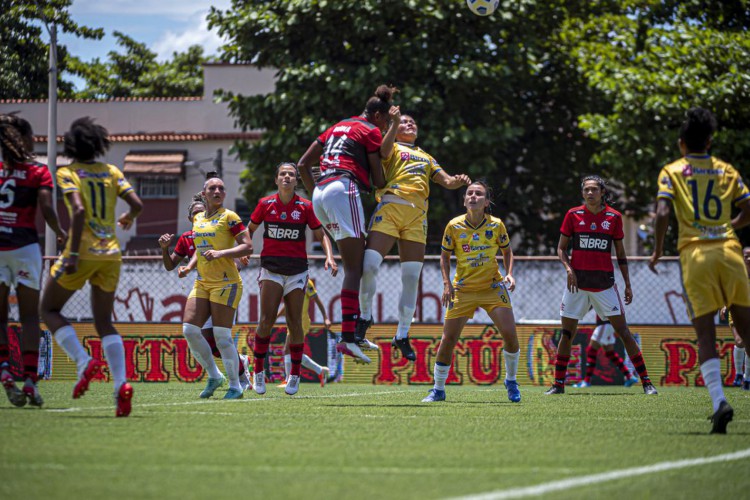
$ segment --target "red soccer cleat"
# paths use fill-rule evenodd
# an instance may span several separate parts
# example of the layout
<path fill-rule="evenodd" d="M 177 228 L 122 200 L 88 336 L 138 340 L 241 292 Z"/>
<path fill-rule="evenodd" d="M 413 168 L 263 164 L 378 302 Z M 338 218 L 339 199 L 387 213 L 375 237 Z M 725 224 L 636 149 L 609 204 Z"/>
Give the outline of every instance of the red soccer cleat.
<path fill-rule="evenodd" d="M 119 390 L 116 399 L 116 417 L 127 417 L 131 412 L 132 407 L 131 402 L 133 395 L 133 387 L 128 383 L 124 383 Z"/>
<path fill-rule="evenodd" d="M 84 395 L 88 389 L 91 381 L 97 376 L 101 369 L 102 363 L 92 358 L 88 363 L 80 378 L 74 387 L 73 394 L 73 399 L 77 399 Z"/>

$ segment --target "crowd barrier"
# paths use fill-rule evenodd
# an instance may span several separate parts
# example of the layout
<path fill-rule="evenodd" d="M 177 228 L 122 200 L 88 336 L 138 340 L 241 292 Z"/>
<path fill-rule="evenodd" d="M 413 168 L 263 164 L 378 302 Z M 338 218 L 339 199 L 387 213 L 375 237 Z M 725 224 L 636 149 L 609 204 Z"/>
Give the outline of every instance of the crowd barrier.
<path fill-rule="evenodd" d="M 197 382 L 204 379 L 204 372 L 191 355 L 179 325 L 121 323 L 116 325 L 124 340 L 128 379 L 137 382 Z M 441 334 L 440 325 L 414 325 L 410 334 L 417 359 L 413 363 L 401 357 L 399 350 L 390 346 L 395 324 L 379 324 L 369 329 L 368 338 L 380 346 L 380 351 L 367 351 L 374 361 L 368 365 L 358 365 L 346 357 L 338 380 L 349 383 L 422 385 L 429 386 L 433 383 L 432 370 Z M 661 386 L 702 386 L 695 336 L 691 328 L 684 326 L 630 326 L 639 341 L 652 381 Z M 485 325 L 467 325 L 456 347 L 455 358 L 447 384 L 495 385 L 502 382 L 505 372 L 502 357 L 503 339 L 494 327 Z M 561 331 L 554 325 L 520 325 L 518 334 L 522 355 L 517 379 L 522 386 L 547 386 L 552 384 L 556 347 Z M 568 374 L 568 384 L 580 381 L 585 371 L 585 349 L 594 327 L 581 326 L 574 340 Z M 267 369 L 271 382 L 283 379 L 283 343 L 287 331 L 282 325 L 273 329 L 272 346 L 268 356 Z M 717 331 L 717 343 L 725 385 L 731 384 L 735 374 L 732 359 L 733 338 L 728 327 L 720 326 Z M 305 352 L 320 364 L 328 364 L 329 336 L 320 325 L 315 325 L 306 337 Z M 54 344 L 52 358 L 47 363 L 52 381 L 73 381 L 76 377 L 75 366 L 58 346 Z M 623 384 L 623 377 L 601 350 L 592 384 Z M 104 360 L 100 341 L 91 323 L 76 323 L 74 327 L 84 346 L 93 357 Z M 232 329 L 238 350 L 252 358 L 252 348 L 255 336 L 255 325 L 239 324 Z M 18 327 L 12 324 L 9 333 L 14 370 L 20 369 L 20 352 L 17 341 Z M 303 367 L 302 380 L 318 383 L 318 377 Z M 110 373 L 105 369 L 99 378 L 106 381 Z M 623 346 L 619 340 L 615 348 L 623 355 Z"/>

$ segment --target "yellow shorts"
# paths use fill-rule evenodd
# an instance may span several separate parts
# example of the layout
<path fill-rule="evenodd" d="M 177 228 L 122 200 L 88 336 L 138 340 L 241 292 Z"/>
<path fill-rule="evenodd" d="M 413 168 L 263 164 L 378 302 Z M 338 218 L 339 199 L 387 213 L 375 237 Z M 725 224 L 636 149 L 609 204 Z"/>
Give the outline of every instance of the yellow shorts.
<path fill-rule="evenodd" d="M 75 273 L 71 274 L 64 273 L 63 266 L 63 257 L 60 256 L 50 270 L 50 275 L 59 285 L 68 290 L 79 290 L 84 286 L 87 281 L 93 286 L 96 286 L 106 292 L 114 292 L 117 287 L 119 279 L 121 265 L 121 261 L 117 260 L 95 260 L 91 259 L 79 260 L 78 269 Z"/>
<path fill-rule="evenodd" d="M 243 286 L 241 282 L 213 284 L 209 285 L 197 280 L 196 280 L 193 288 L 187 299 L 194 298 L 207 299 L 211 302 L 228 306 L 234 309 L 237 309 L 242 293 Z"/>
<path fill-rule="evenodd" d="M 427 227 L 427 223 L 426 212 L 422 209 L 407 205 L 390 202 L 380 202 L 376 208 L 370 220 L 368 232 L 375 231 L 389 235 L 401 240 L 414 241 L 420 243 L 426 243 Z"/>
<path fill-rule="evenodd" d="M 476 309 L 480 307 L 489 313 L 494 309 L 498 307 L 512 308 L 510 297 L 505 286 L 502 284 L 496 288 L 490 288 L 480 291 L 471 291 L 465 292 L 459 291 L 455 291 L 453 297 L 448 306 L 445 313 L 445 319 L 450 319 L 462 317 L 473 317 Z"/>
<path fill-rule="evenodd" d="M 683 287 L 688 315 L 691 319 L 714 313 L 725 305 L 750 306 L 750 289 L 740 243 L 734 239 L 714 242 L 700 242 L 689 245 L 681 250 L 680 257 Z"/>

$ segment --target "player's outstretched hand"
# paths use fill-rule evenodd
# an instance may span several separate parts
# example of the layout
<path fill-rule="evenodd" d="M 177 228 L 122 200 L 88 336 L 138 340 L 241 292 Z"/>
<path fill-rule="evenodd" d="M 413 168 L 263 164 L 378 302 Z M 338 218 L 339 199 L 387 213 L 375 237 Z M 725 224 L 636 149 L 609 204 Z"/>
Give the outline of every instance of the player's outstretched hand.
<path fill-rule="evenodd" d="M 458 174 L 453 177 L 459 182 L 459 185 L 467 186 L 471 184 L 471 180 L 469 176 L 465 174 Z"/>
<path fill-rule="evenodd" d="M 174 235 L 172 234 L 166 233 L 162 235 L 161 235 L 158 240 L 159 246 L 163 249 L 169 248 L 168 247 L 171 242 Z"/>

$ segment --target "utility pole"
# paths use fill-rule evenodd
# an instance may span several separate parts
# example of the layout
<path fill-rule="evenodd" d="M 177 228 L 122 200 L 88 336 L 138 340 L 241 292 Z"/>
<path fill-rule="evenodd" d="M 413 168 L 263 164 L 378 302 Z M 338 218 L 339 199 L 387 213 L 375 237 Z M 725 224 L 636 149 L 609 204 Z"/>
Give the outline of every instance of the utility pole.
<path fill-rule="evenodd" d="M 48 118 L 47 158 L 48 168 L 53 180 L 52 196 L 53 204 L 57 210 L 56 183 L 56 159 L 57 147 L 56 143 L 57 131 L 57 50 L 56 39 L 57 31 L 55 22 L 50 24 L 44 22 L 50 36 L 49 63 Z M 49 226 L 45 224 L 45 255 L 54 257 L 57 253 L 57 247 L 56 234 Z"/>
<path fill-rule="evenodd" d="M 223 152 L 221 148 L 217 150 L 216 155 L 214 159 L 213 164 L 218 174 L 219 178 L 223 178 Z"/>

